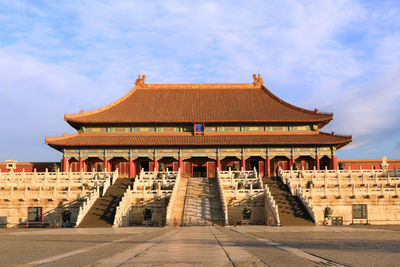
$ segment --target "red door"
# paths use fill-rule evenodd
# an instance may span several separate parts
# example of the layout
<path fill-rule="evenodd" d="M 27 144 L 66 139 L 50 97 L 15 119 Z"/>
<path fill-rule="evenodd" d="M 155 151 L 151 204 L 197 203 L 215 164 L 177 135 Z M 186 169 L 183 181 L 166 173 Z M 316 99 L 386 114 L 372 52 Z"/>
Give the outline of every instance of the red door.
<path fill-rule="evenodd" d="M 79 169 L 79 162 L 71 162 L 70 164 L 70 168 L 72 171 L 73 172 L 77 172 L 81 171 Z"/>
<path fill-rule="evenodd" d="M 207 176 L 210 178 L 215 178 L 216 176 L 216 162 L 210 161 L 212 162 L 207 162 Z"/>
<path fill-rule="evenodd" d="M 304 170 L 309 170 L 310 168 L 308 162 L 304 160 L 302 160 L 298 162 L 298 169 L 301 170 L 304 168 Z"/>
<path fill-rule="evenodd" d="M 288 158 L 282 157 L 277 157 L 271 160 L 271 174 L 275 175 L 276 173 L 277 168 L 280 167 L 284 170 L 289 170 L 290 168 L 290 162 Z"/>
<path fill-rule="evenodd" d="M 192 168 L 191 164 L 192 166 L 191 162 L 184 162 L 184 177 L 190 177 L 192 174 Z"/>
<path fill-rule="evenodd" d="M 264 161 L 259 161 L 259 168 L 258 168 L 260 176 L 263 177 L 264 175 Z"/>
<path fill-rule="evenodd" d="M 123 178 L 125 178 L 129 177 L 129 162 L 120 162 L 117 166 L 119 172 L 119 176 Z"/>
<path fill-rule="evenodd" d="M 178 171 L 179 167 L 179 163 L 178 162 L 174 162 L 173 165 L 173 171 Z"/>

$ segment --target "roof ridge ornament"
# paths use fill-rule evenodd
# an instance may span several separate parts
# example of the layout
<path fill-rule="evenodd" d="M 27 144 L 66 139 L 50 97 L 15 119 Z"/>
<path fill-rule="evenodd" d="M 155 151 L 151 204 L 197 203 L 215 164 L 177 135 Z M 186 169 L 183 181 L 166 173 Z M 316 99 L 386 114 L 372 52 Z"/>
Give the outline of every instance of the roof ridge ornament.
<path fill-rule="evenodd" d="M 136 78 L 135 85 L 138 86 L 145 85 L 145 83 L 146 75 L 140 75 L 139 73 L 137 80 Z"/>
<path fill-rule="evenodd" d="M 259 73 L 258 76 L 255 74 L 253 74 L 253 78 L 254 80 L 253 85 L 256 86 L 262 86 L 263 84 L 263 77 L 262 79 Z"/>

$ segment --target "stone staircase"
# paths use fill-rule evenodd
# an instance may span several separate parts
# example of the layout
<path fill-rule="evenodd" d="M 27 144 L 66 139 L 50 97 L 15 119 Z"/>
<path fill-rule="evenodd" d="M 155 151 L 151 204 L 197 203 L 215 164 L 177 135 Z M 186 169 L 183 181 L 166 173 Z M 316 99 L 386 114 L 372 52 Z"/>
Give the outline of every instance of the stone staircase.
<path fill-rule="evenodd" d="M 185 202 L 185 198 L 187 190 L 188 178 L 181 177 L 181 178 L 178 190 L 173 208 L 170 225 L 173 226 L 182 226 L 183 213 Z"/>
<path fill-rule="evenodd" d="M 78 228 L 93 228 L 112 227 L 114 220 L 116 209 L 125 192 L 127 188 L 131 183 L 128 178 L 118 178 L 113 185 L 109 187 L 104 196 L 97 199 L 87 214 L 83 219 Z"/>
<path fill-rule="evenodd" d="M 183 225 L 204 225 L 223 224 L 222 207 L 220 202 L 220 198 L 216 179 L 209 179 L 205 177 L 199 177 L 197 178 L 189 178 L 185 200 L 183 215 Z"/>
<path fill-rule="evenodd" d="M 277 177 L 267 178 L 267 184 L 275 201 L 278 206 L 279 215 L 282 226 L 313 226 L 314 224 L 311 218 L 306 210 L 300 201 L 296 196 L 292 196 L 289 191 L 286 185 Z"/>

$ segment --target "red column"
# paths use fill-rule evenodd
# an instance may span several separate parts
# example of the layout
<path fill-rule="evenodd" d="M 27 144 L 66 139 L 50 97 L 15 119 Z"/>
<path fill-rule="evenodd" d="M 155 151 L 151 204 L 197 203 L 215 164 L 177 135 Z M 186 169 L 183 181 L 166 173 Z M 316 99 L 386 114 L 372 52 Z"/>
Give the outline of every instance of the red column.
<path fill-rule="evenodd" d="M 245 157 L 243 156 L 242 155 L 241 162 L 241 166 L 244 172 L 245 171 L 246 171 L 245 161 Z"/>
<path fill-rule="evenodd" d="M 295 160 L 293 154 L 291 157 L 290 163 L 290 167 L 293 167 Z"/>
<path fill-rule="evenodd" d="M 68 162 L 66 157 L 63 157 L 62 164 L 62 172 L 67 172 L 68 170 Z"/>
<path fill-rule="evenodd" d="M 316 170 L 320 170 L 320 162 L 319 155 L 316 155 L 316 162 L 315 167 L 316 165 Z"/>
<path fill-rule="evenodd" d="M 217 167 L 219 170 L 220 172 L 221 170 L 221 163 L 220 158 L 218 155 L 216 158 L 217 163 Z"/>
<path fill-rule="evenodd" d="M 154 168 L 157 172 L 158 170 L 158 163 L 157 158 L 158 157 L 154 156 Z"/>
<path fill-rule="evenodd" d="M 181 174 L 183 177 L 184 171 L 183 161 L 181 156 L 178 157 L 179 163 L 179 167 L 181 171 Z"/>
<path fill-rule="evenodd" d="M 270 175 L 270 157 L 268 156 L 266 156 L 266 159 L 264 164 L 265 170 L 265 175 L 266 177 L 270 177 L 271 173 Z"/>
<path fill-rule="evenodd" d="M 110 171 L 108 167 L 108 162 L 107 157 L 104 157 L 104 168 L 108 170 L 106 171 Z"/>
<path fill-rule="evenodd" d="M 334 155 L 332 155 L 332 169 L 336 169 L 337 167 L 337 162 L 338 164 L 337 157 Z"/>
<path fill-rule="evenodd" d="M 134 178 L 136 175 L 135 164 L 134 164 L 132 156 L 130 156 L 129 159 L 129 174 L 130 178 Z"/>
<path fill-rule="evenodd" d="M 82 157 L 79 157 L 79 171 L 83 171 L 83 162 Z"/>

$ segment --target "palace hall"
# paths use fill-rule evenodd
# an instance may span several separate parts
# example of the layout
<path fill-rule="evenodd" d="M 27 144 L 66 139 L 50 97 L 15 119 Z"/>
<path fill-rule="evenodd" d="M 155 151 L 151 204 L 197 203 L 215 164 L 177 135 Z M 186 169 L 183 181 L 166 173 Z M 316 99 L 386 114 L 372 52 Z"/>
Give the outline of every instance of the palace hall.
<path fill-rule="evenodd" d="M 265 85 L 260 75 L 253 75 L 252 83 L 190 84 L 147 84 L 145 75 L 139 75 L 132 90 L 116 101 L 106 106 L 90 111 L 81 110 L 78 114 L 65 114 L 64 120 L 78 131 L 74 134 L 57 137 L 46 137 L 47 144 L 63 153 L 61 168 L 63 172 L 118 170 L 121 177 L 135 177 L 141 170 L 148 171 L 163 169 L 173 171 L 181 170 L 183 177 L 200 176 L 212 178 L 216 176 L 217 169 L 224 171 L 229 169 L 246 170 L 257 170 L 262 176 L 271 177 L 279 166 L 284 170 L 293 169 L 336 169 L 338 164 L 335 151 L 352 141 L 353 137 L 324 132 L 322 128 L 333 119 L 333 114 L 304 109 L 285 102 L 269 90 Z"/>

